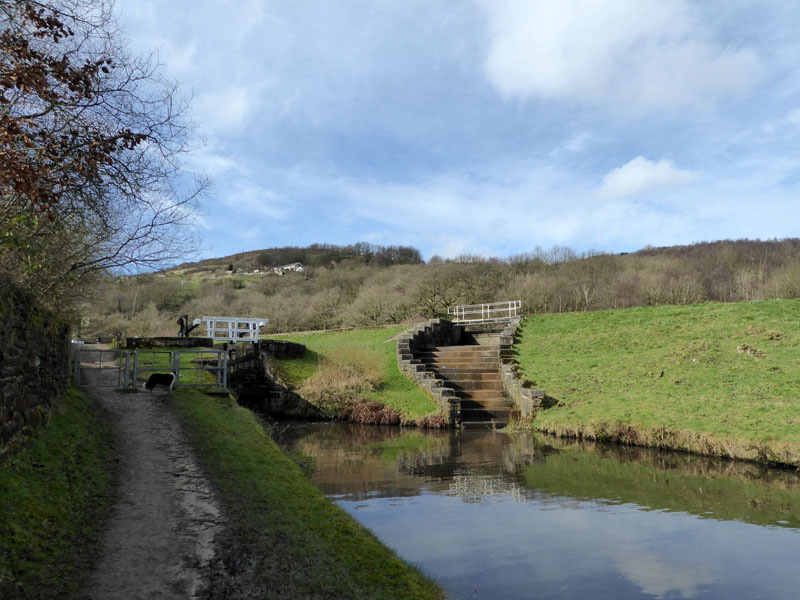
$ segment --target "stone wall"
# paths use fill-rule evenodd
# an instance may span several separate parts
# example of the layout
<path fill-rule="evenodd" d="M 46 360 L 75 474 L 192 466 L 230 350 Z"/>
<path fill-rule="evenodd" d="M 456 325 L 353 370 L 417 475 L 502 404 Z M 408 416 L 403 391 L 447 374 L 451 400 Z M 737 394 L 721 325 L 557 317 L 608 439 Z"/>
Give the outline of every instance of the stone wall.
<path fill-rule="evenodd" d="M 14 286 L 7 278 L 0 276 L 0 457 L 20 449 L 34 432 L 44 426 L 63 398 L 68 381 L 69 357 L 69 328 L 67 324 L 39 306 L 30 295 Z"/>
<path fill-rule="evenodd" d="M 545 394 L 543 390 L 534 388 L 532 383 L 520 375 L 518 363 L 513 357 L 513 343 L 522 319 L 518 317 L 511 320 L 504 328 L 497 337 L 500 349 L 501 365 L 501 373 L 504 387 L 508 395 L 520 409 L 524 420 L 532 419 L 535 412 L 545 408 Z"/>
<path fill-rule="evenodd" d="M 325 417 L 316 407 L 284 385 L 275 371 L 273 363 L 274 358 L 294 358 L 301 357 L 305 351 L 305 346 L 297 343 L 272 340 L 261 340 L 257 343 L 238 343 L 232 353 L 228 363 L 229 367 L 228 381 L 229 387 L 239 404 L 259 413 L 287 418 L 306 419 L 320 419 Z"/>
<path fill-rule="evenodd" d="M 440 319 L 433 319 L 425 323 L 417 326 L 403 333 L 397 341 L 397 356 L 399 369 L 424 389 L 432 399 L 446 419 L 450 426 L 460 423 L 460 401 L 453 389 L 445 386 L 443 380 L 438 374 L 427 371 L 421 360 L 414 358 L 414 352 L 438 346 L 458 345 L 462 343 L 463 327 L 457 326 L 449 321 Z"/>

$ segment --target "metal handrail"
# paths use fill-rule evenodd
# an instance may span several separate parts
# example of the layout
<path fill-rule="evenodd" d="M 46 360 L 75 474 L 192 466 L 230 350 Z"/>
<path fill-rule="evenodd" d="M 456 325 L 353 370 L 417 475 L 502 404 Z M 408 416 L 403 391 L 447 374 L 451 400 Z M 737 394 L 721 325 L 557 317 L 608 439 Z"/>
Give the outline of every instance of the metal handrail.
<path fill-rule="evenodd" d="M 448 315 L 452 316 L 454 322 L 493 322 L 511 319 L 518 315 L 522 305 L 522 301 L 517 300 L 513 301 L 508 301 L 491 303 L 457 306 L 448 307 Z"/>
<path fill-rule="evenodd" d="M 212 338 L 215 341 L 244 341 L 257 342 L 259 338 L 260 329 L 266 325 L 269 321 L 268 319 L 215 316 L 204 316 L 201 320 L 205 323 L 207 336 Z"/>

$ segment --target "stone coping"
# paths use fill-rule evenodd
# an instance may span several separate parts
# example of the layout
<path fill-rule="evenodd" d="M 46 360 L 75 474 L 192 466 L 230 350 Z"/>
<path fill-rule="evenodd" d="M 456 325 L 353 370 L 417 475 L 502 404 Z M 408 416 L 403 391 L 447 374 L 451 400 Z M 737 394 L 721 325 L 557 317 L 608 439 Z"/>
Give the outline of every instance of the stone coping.
<path fill-rule="evenodd" d="M 521 321 L 521 317 L 516 317 L 509 322 L 500 334 L 501 373 L 504 387 L 509 396 L 520 409 L 524 420 L 531 420 L 535 413 L 544 408 L 545 394 L 543 390 L 534 388 L 530 381 L 521 376 L 518 363 L 513 356 L 513 346 Z"/>

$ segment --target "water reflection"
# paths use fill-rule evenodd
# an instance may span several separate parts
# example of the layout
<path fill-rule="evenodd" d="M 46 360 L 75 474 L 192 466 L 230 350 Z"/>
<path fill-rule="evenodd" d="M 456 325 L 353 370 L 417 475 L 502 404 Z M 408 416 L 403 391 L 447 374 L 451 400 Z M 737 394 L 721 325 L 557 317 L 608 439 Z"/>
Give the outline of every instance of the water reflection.
<path fill-rule="evenodd" d="M 438 580 L 454 598 L 794 598 L 800 582 L 794 559 L 800 549 L 800 479 L 795 472 L 768 469 L 754 465 L 628 448 L 612 448 L 491 431 L 431 432 L 327 423 L 292 427 L 285 431 L 281 442 L 313 466 L 313 482 L 403 556 Z"/>

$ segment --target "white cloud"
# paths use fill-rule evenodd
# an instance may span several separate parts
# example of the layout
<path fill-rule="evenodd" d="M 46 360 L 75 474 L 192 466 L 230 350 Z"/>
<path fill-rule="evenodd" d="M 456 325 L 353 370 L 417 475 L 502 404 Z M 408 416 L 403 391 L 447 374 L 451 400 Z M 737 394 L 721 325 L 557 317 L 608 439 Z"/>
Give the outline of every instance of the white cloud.
<path fill-rule="evenodd" d="M 556 157 L 562 154 L 578 154 L 586 151 L 594 136 L 591 132 L 583 131 L 572 135 L 563 142 L 563 143 L 550 152 L 551 156 Z"/>
<path fill-rule="evenodd" d="M 638 156 L 620 167 L 613 169 L 604 176 L 600 194 L 607 197 L 628 196 L 655 190 L 682 186 L 697 180 L 697 174 L 691 171 L 678 169 L 671 160 L 662 159 L 657 162 L 651 161 L 642 156 Z"/>
<path fill-rule="evenodd" d="M 487 0 L 481 4 L 489 19 L 490 35 L 485 67 L 490 83 L 505 96 L 565 99 L 578 103 L 602 104 L 627 111 L 644 111 L 653 109 L 705 105 L 722 96 L 747 90 L 757 81 L 761 70 L 761 60 L 751 48 L 734 49 L 707 41 L 711 34 L 696 19 L 689 3 L 682 0 L 667 2 L 659 0 L 557 0 L 533 2 L 522 0 Z"/>
<path fill-rule="evenodd" d="M 800 48 L 793 25 L 800 17 L 800 8 L 790 3 L 695 2 L 691 0 L 475 0 L 471 3 L 375 0 L 366 12 L 359 3 L 299 3 L 117 0 L 134 52 L 158 48 L 166 78 L 180 80 L 184 94 L 193 96 L 192 117 L 209 145 L 186 159 L 189 168 L 209 174 L 216 181 L 200 223 L 209 238 L 233 252 L 244 249 L 235 232 L 269 231 L 271 245 L 294 245 L 324 241 L 347 243 L 360 239 L 419 246 L 423 253 L 505 255 L 556 244 L 581 249 L 631 250 L 649 243 L 664 245 L 730 237 L 776 237 L 796 235 L 794 212 L 800 179 L 795 149 L 800 130 L 798 59 Z"/>
<path fill-rule="evenodd" d="M 193 115 L 207 128 L 217 133 L 239 131 L 247 125 L 254 111 L 255 104 L 258 94 L 245 87 L 230 87 L 226 89 L 199 94 L 195 97 L 192 106 Z"/>
<path fill-rule="evenodd" d="M 241 183 L 232 185 L 224 191 L 223 203 L 228 209 L 229 218 L 224 221 L 237 229 L 261 218 L 272 220 L 282 220 L 287 218 L 289 212 L 286 200 L 271 190 L 262 186 L 245 183 Z"/>
<path fill-rule="evenodd" d="M 795 108 L 787 113 L 785 120 L 790 124 L 796 126 L 800 125 L 800 108 Z"/>
<path fill-rule="evenodd" d="M 636 538 L 624 540 L 628 543 L 627 548 L 633 546 L 633 550 L 612 549 L 612 554 L 622 575 L 641 589 L 644 595 L 662 598 L 676 592 L 683 598 L 695 598 L 702 588 L 711 586 L 719 581 L 719 570 L 712 562 L 691 562 L 682 557 L 677 557 L 666 554 L 656 554 L 637 547 Z"/>
<path fill-rule="evenodd" d="M 204 147 L 193 152 L 189 157 L 188 164 L 193 170 L 207 175 L 214 178 L 230 173 L 237 173 L 241 174 L 243 170 L 239 162 L 228 156 L 220 149 L 212 147 Z"/>

